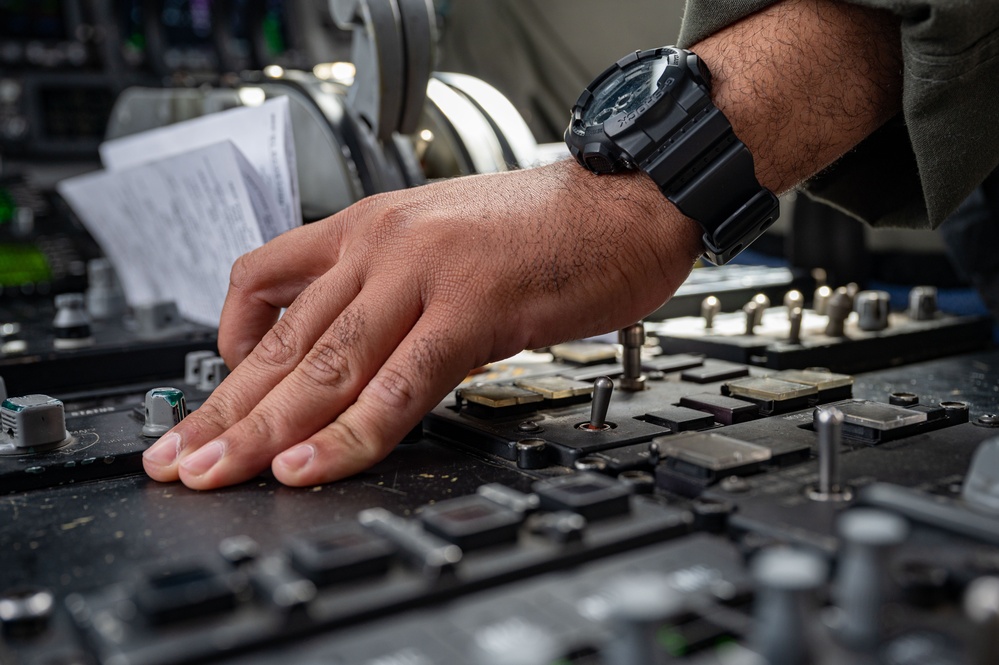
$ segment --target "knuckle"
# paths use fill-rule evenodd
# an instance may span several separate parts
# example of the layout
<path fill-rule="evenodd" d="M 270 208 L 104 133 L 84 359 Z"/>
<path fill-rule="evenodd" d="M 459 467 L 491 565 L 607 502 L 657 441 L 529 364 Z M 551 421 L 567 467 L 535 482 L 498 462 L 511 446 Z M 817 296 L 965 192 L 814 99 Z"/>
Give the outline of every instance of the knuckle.
<path fill-rule="evenodd" d="M 236 409 L 229 396 L 222 391 L 216 389 L 204 403 L 180 423 L 188 427 L 193 426 L 200 430 L 226 430 L 235 419 Z"/>
<path fill-rule="evenodd" d="M 383 367 L 371 381 L 369 387 L 371 396 L 390 408 L 397 409 L 406 409 L 417 399 L 418 393 L 411 378 L 405 374 L 391 367 Z"/>
<path fill-rule="evenodd" d="M 241 437 L 246 437 L 253 441 L 271 441 L 275 439 L 275 434 L 281 430 L 280 423 L 276 422 L 273 414 L 274 410 L 265 410 L 257 409 L 247 414 L 240 424 L 240 428 L 244 430 L 241 434 Z"/>
<path fill-rule="evenodd" d="M 230 270 L 230 288 L 237 290 L 246 290 L 252 288 L 256 282 L 257 272 L 253 265 L 252 252 L 239 256 L 234 262 Z"/>
<path fill-rule="evenodd" d="M 289 364 L 298 358 L 300 345 L 296 328 L 284 317 L 275 322 L 275 323 L 259 342 L 256 356 L 258 361 L 266 365 L 282 367 Z"/>
<path fill-rule="evenodd" d="M 315 385 L 327 388 L 335 388 L 344 384 L 349 379 L 349 360 L 341 345 L 324 339 L 319 339 L 300 364 L 299 368 L 309 382 Z"/>
<path fill-rule="evenodd" d="M 351 458 L 355 460 L 367 461 L 375 456 L 377 447 L 372 445 L 353 425 L 341 419 L 333 422 L 330 426 L 331 431 L 335 438 L 339 447 Z"/>

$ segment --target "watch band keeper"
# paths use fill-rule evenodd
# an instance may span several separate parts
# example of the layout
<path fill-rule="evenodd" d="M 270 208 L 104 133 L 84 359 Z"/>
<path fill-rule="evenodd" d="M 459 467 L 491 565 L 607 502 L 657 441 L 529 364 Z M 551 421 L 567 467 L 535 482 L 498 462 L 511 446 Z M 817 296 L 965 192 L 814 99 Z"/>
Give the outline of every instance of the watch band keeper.
<path fill-rule="evenodd" d="M 712 232 L 706 232 L 703 237 L 706 257 L 718 266 L 728 262 L 758 237 L 775 222 L 779 215 L 779 202 L 776 196 L 768 190 L 762 190 L 741 206 Z M 758 222 L 752 225 L 752 221 Z"/>

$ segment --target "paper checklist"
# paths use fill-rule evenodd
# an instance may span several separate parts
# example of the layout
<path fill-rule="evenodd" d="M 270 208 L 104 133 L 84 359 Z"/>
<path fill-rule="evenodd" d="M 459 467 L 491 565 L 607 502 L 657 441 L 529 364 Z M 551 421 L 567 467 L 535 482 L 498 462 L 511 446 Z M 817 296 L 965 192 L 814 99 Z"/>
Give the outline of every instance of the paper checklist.
<path fill-rule="evenodd" d="M 137 306 L 172 300 L 187 319 L 207 325 L 218 325 L 232 263 L 241 255 L 301 223 L 301 217 L 288 100 L 279 97 L 260 106 L 240 108 L 108 142 L 100 148 L 105 170 L 61 181 L 57 189 L 93 235 L 117 271 L 130 306 Z"/>

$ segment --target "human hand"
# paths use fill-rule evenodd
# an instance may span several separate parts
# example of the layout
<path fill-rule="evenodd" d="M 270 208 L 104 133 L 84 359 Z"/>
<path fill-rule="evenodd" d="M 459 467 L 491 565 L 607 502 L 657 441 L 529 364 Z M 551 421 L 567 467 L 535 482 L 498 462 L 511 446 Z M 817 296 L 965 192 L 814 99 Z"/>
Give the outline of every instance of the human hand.
<path fill-rule="evenodd" d="M 313 485 L 352 475 L 382 459 L 473 368 L 523 350 L 617 329 L 636 321 L 663 303 L 683 280 L 701 251 L 699 226 L 679 214 L 643 173 L 594 177 L 574 163 L 562 162 L 538 169 L 452 180 L 369 198 L 328 219 L 288 232 L 236 261 L 219 329 L 219 350 L 233 372 L 199 408 L 146 451 L 143 464 L 150 477 L 163 481 L 181 480 L 191 488 L 208 489 L 246 481 L 270 466 L 279 482 L 295 486 Z"/>

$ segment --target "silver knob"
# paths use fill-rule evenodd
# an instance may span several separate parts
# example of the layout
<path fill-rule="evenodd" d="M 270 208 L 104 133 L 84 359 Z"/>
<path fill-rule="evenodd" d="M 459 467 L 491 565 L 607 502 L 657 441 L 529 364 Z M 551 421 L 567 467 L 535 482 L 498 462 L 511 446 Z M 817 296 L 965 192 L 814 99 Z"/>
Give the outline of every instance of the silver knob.
<path fill-rule="evenodd" d="M 840 611 L 839 637 L 849 646 L 856 649 L 870 649 L 877 646 L 882 632 L 881 612 L 888 589 L 887 557 L 891 548 L 904 542 L 908 535 L 908 524 L 903 518 L 895 514 L 879 510 L 862 508 L 848 511 L 839 521 L 838 528 L 843 544 L 834 593 L 836 603 Z"/>
<path fill-rule="evenodd" d="M 808 592 L 813 591 L 825 583 L 828 576 L 828 564 L 817 554 L 781 547 L 763 550 L 753 560 L 752 573 L 757 585 L 757 597 L 754 608 L 754 649 L 768 665 L 803 665 L 809 662 L 807 631 L 809 624 Z"/>
<path fill-rule="evenodd" d="M 105 320 L 120 316 L 126 311 L 126 304 L 122 288 L 115 272 L 109 260 L 105 258 L 90 259 L 87 264 L 88 286 L 86 293 L 86 309 L 95 320 Z"/>
<path fill-rule="evenodd" d="M 54 333 L 53 346 L 57 349 L 72 349 L 92 345 L 94 341 L 92 334 L 90 318 L 86 310 L 84 295 L 80 293 L 65 293 L 55 297 L 56 314 L 53 321 Z"/>
<path fill-rule="evenodd" d="M 600 662 L 616 665 L 661 665 L 671 661 L 656 639 L 657 633 L 665 622 L 681 613 L 684 607 L 683 595 L 673 587 L 668 578 L 656 573 L 636 573 L 616 581 L 608 587 L 607 596 L 606 621 L 614 634 L 602 650 Z"/>
<path fill-rule="evenodd" d="M 184 394 L 181 390 L 170 387 L 160 387 L 149 390 L 145 396 L 144 407 L 145 421 L 142 431 L 143 435 L 149 437 L 160 437 L 181 421 L 187 414 L 186 403 Z"/>
<path fill-rule="evenodd" d="M 990 576 L 978 578 L 968 585 L 964 598 L 965 613 L 976 626 L 976 634 L 972 639 L 970 665 L 993 665 L 999 661 L 999 578 Z"/>
<path fill-rule="evenodd" d="M 64 402 L 46 395 L 35 394 L 21 397 L 9 397 L 0 404 L 0 420 L 3 437 L 7 442 L 20 449 L 32 449 L 41 450 L 57 447 L 69 441 L 69 435 L 65 426 Z"/>
<path fill-rule="evenodd" d="M 860 291 L 855 298 L 855 310 L 858 314 L 858 327 L 865 331 L 879 331 L 887 329 L 889 324 L 890 296 L 886 291 Z"/>
<path fill-rule="evenodd" d="M 484 626 L 475 630 L 473 637 L 473 651 L 472 662 L 476 665 L 548 665 L 564 655 L 555 637 L 542 627 L 519 616 L 512 616 L 504 620 Z"/>
<path fill-rule="evenodd" d="M 909 301 L 908 314 L 910 319 L 915 320 L 930 320 L 936 317 L 937 311 L 937 291 L 936 287 L 930 286 L 916 286 L 909 291 Z"/>

